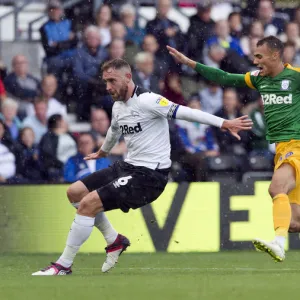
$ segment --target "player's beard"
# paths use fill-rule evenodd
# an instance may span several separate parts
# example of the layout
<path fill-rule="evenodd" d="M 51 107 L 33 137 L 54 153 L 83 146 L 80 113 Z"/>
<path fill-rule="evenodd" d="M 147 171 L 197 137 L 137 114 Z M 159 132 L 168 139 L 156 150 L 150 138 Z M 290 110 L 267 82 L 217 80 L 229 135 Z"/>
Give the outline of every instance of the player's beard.
<path fill-rule="evenodd" d="M 114 101 L 125 101 L 125 98 L 128 91 L 128 88 L 127 84 L 124 84 L 120 89 L 119 93 L 115 92 L 115 96 L 111 95 Z"/>

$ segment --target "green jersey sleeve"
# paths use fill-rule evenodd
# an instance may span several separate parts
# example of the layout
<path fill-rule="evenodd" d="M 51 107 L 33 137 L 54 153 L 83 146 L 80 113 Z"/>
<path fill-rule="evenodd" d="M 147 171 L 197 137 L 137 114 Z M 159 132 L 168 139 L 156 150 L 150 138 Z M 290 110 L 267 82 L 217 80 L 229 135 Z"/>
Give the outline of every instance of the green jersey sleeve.
<path fill-rule="evenodd" d="M 248 86 L 252 88 L 254 88 L 254 87 L 249 80 L 247 81 L 246 75 L 249 74 L 233 74 L 225 72 L 222 70 L 215 68 L 209 67 L 205 65 L 198 63 L 197 62 L 195 69 L 195 71 L 202 75 L 204 77 L 209 80 L 217 83 L 224 86 L 242 87 L 246 87 Z"/>

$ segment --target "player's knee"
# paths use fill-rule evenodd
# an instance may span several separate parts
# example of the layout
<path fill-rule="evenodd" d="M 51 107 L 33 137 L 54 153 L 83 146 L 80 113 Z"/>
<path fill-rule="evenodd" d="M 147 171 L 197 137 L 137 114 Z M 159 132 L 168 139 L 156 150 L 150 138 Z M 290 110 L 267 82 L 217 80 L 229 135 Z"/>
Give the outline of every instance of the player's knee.
<path fill-rule="evenodd" d="M 300 232 L 300 223 L 292 220 L 289 227 L 289 232 L 291 233 L 295 233 Z"/>
<path fill-rule="evenodd" d="M 78 213 L 84 215 L 90 215 L 93 210 L 92 202 L 91 202 L 89 197 L 84 197 L 80 203 L 78 210 Z"/>
<path fill-rule="evenodd" d="M 76 189 L 73 184 L 67 189 L 67 196 L 70 202 L 70 203 L 74 203 L 78 202 L 77 198 L 78 198 L 76 191 Z"/>
<path fill-rule="evenodd" d="M 287 192 L 285 188 L 280 184 L 271 182 L 271 183 L 269 187 L 268 191 L 271 197 L 273 198 L 277 195 L 282 193 L 286 194 Z"/>
<path fill-rule="evenodd" d="M 70 202 L 73 203 L 77 203 L 81 201 L 89 192 L 82 182 L 78 181 L 74 183 L 70 185 L 70 186 L 67 190 L 67 196 Z"/>
<path fill-rule="evenodd" d="M 99 212 L 103 210 L 102 202 L 101 201 L 97 195 L 96 197 L 94 192 L 91 192 L 82 199 L 79 206 L 78 211 L 79 214 L 87 216 L 94 216 Z"/>

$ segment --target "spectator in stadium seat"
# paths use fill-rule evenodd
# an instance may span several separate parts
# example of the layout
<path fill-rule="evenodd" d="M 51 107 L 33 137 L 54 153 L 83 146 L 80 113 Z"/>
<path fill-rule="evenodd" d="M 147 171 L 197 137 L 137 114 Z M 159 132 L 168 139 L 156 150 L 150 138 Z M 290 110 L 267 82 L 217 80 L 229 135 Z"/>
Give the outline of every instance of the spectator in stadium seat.
<path fill-rule="evenodd" d="M 216 44 L 211 44 L 207 49 L 207 50 L 203 56 L 203 58 L 204 64 L 208 65 L 208 66 L 216 68 L 220 68 L 221 61 L 226 57 L 226 50 L 222 47 Z"/>
<path fill-rule="evenodd" d="M 281 34 L 279 38 L 280 38 L 282 42 L 287 43 L 285 42 L 290 42 L 294 43 L 296 47 L 296 51 L 299 51 L 300 49 L 300 24 L 298 24 L 294 22 L 291 22 L 286 24 L 285 32 L 282 34 Z"/>
<path fill-rule="evenodd" d="M 203 61 L 202 52 L 203 54 L 203 48 L 206 41 L 214 35 L 215 28 L 215 24 L 211 17 L 211 9 L 212 5 L 210 0 L 205 0 L 197 3 L 197 13 L 190 18 L 190 26 L 187 33 L 188 53 L 189 57 L 197 61 Z"/>
<path fill-rule="evenodd" d="M 173 58 L 171 60 L 165 45 L 169 45 L 177 48 L 178 49 L 183 49 L 185 40 L 183 35 L 178 24 L 167 17 L 168 14 L 172 6 L 171 0 L 157 0 L 157 14 L 154 20 L 149 21 L 146 25 L 145 29 L 146 33 L 154 35 L 158 42 L 159 46 L 159 50 L 163 56 L 165 60 L 170 61 L 171 66 L 174 62 Z"/>
<path fill-rule="evenodd" d="M 26 116 L 27 110 L 26 112 L 28 106 L 30 102 L 32 102 L 39 92 L 40 86 L 39 80 L 34 77 L 33 75 L 29 74 L 28 66 L 28 62 L 27 58 L 23 55 L 15 55 L 12 60 L 12 72 L 5 78 L 4 83 L 7 92 L 11 95 L 19 99 L 20 101 L 18 114 L 23 117 Z"/>
<path fill-rule="evenodd" d="M 117 39 L 126 40 L 126 37 L 127 33 L 125 25 L 121 22 L 117 21 L 113 21 L 110 28 L 111 36 L 111 40 Z"/>
<path fill-rule="evenodd" d="M 180 105 L 186 106 L 186 102 L 184 96 L 183 97 L 182 84 L 181 79 L 178 73 L 173 73 L 169 72 L 166 76 L 164 82 L 164 86 L 162 91 L 162 95 L 173 102 Z"/>
<path fill-rule="evenodd" d="M 39 143 L 42 137 L 47 131 L 47 120 L 48 102 L 43 99 L 43 98 L 39 97 L 37 98 L 36 98 L 33 105 L 34 107 L 34 115 L 27 116 L 24 120 L 22 124 L 22 127 L 28 127 L 32 129 L 34 131 L 35 141 L 36 144 L 40 144 Z"/>
<path fill-rule="evenodd" d="M 122 39 L 118 38 L 114 38 L 111 42 L 108 49 L 108 56 L 107 60 L 109 60 L 119 58 L 123 58 L 125 53 L 125 41 Z"/>
<path fill-rule="evenodd" d="M 250 135 L 249 140 L 250 138 L 250 147 L 251 151 L 250 155 L 259 155 L 267 157 L 271 160 L 272 160 L 274 156 L 270 150 L 269 149 L 269 142 L 265 139 L 266 133 L 266 122 L 264 116 L 264 106 L 261 97 L 259 96 L 257 100 L 257 107 L 252 110 L 249 115 L 249 118 L 253 121 L 253 125 L 251 130 L 249 134 Z"/>
<path fill-rule="evenodd" d="M 109 119 L 106 111 L 102 109 L 98 108 L 94 108 L 91 112 L 91 130 L 90 132 L 96 141 L 98 147 L 101 147 L 103 143 L 108 130 L 110 125 L 110 121 Z M 110 158 L 113 160 L 122 158 L 125 153 L 126 153 L 127 149 L 125 143 L 123 139 L 120 139 L 119 143 L 117 143 L 110 153 Z"/>
<path fill-rule="evenodd" d="M 299 25 L 300 27 L 300 6 L 299 6 L 295 9 L 294 14 L 293 21 Z"/>
<path fill-rule="evenodd" d="M 244 54 L 241 48 L 239 41 L 235 38 L 234 38 L 230 35 L 230 31 L 229 24 L 227 20 L 219 20 L 215 25 L 215 32 L 216 34 L 212 37 L 208 39 L 203 50 L 204 52 L 204 56 L 207 51 L 207 48 L 211 47 L 213 45 L 217 45 L 227 50 L 231 49 L 241 56 L 245 55 Z"/>
<path fill-rule="evenodd" d="M 231 36 L 236 39 L 240 40 L 243 34 L 243 26 L 241 18 L 241 14 L 239 12 L 233 11 L 235 12 L 230 13 L 228 17 L 228 22 L 230 30 L 230 36 Z"/>
<path fill-rule="evenodd" d="M 33 129 L 29 127 L 24 127 L 20 130 L 19 143 L 21 148 L 20 151 L 20 159 L 18 159 L 17 170 L 17 177 L 19 182 L 29 181 L 36 182 L 41 182 L 43 179 L 43 175 L 41 166 L 40 161 L 38 155 L 38 148 L 35 142 L 35 137 Z"/>
<path fill-rule="evenodd" d="M 77 105 L 77 114 L 80 119 L 88 120 L 90 112 L 90 108 L 92 96 L 92 87 L 97 84 L 99 79 L 97 78 L 99 67 L 104 60 L 107 59 L 107 53 L 106 49 L 102 46 L 100 37 L 97 26 L 88 26 L 84 32 L 84 45 L 80 48 L 78 48 L 75 56 L 74 71 L 75 80 L 77 81 L 77 94 L 78 98 Z"/>
<path fill-rule="evenodd" d="M 120 12 L 121 21 L 122 21 L 126 28 L 126 33 L 125 40 L 127 44 L 129 43 L 134 44 L 139 46 L 142 42 L 145 34 L 144 29 L 141 28 L 138 23 L 136 16 L 136 11 L 135 7 L 131 4 L 126 4 L 121 7 Z"/>
<path fill-rule="evenodd" d="M 223 102 L 223 91 L 219 85 L 214 82 L 208 82 L 206 86 L 201 90 L 199 90 L 198 94 L 199 94 L 201 105 L 201 110 L 211 114 L 215 114 L 222 106 Z"/>
<path fill-rule="evenodd" d="M 144 38 L 142 45 L 142 51 L 151 53 L 154 57 L 154 74 L 161 79 L 165 77 L 169 69 L 169 65 L 168 61 L 165 61 L 161 56 L 158 51 L 159 47 L 158 43 L 154 35 L 147 34 Z"/>
<path fill-rule="evenodd" d="M 3 102 L 6 97 L 6 93 L 3 81 L 2 80 L 0 76 L 0 103 L 2 100 Z"/>
<path fill-rule="evenodd" d="M 108 158 L 104 158 L 96 160 L 91 160 L 87 161 L 83 158 L 91 153 L 95 152 L 97 147 L 95 141 L 93 137 L 90 133 L 81 133 L 78 138 L 77 147 L 78 145 L 78 150 L 77 154 L 73 156 L 68 159 L 64 166 L 64 178 L 65 182 L 71 183 L 81 179 L 94 172 L 108 167 L 110 165 L 110 161 Z"/>
<path fill-rule="evenodd" d="M 290 41 L 291 42 L 287 42 L 284 44 L 283 61 L 286 63 L 290 64 L 294 67 L 300 67 L 300 52 L 296 50 L 296 45 L 294 42 Z"/>
<path fill-rule="evenodd" d="M 275 36 L 280 34 L 284 31 L 285 23 L 283 19 L 276 17 L 275 16 L 275 4 L 276 3 L 271 0 L 260 0 L 258 6 L 256 14 L 256 18 L 263 23 L 265 36 L 273 35 Z"/>
<path fill-rule="evenodd" d="M 66 162 L 69 158 L 77 153 L 77 148 L 76 143 L 72 136 L 68 133 L 68 129 L 67 124 L 62 115 L 56 114 L 51 116 L 48 120 L 48 129 L 47 133 L 43 136 L 40 142 L 39 147 L 40 158 L 43 170 L 45 174 L 46 179 L 52 182 L 61 182 L 63 179 L 63 167 Z"/>
<path fill-rule="evenodd" d="M 153 74 L 154 70 L 154 59 L 153 55 L 147 52 L 140 52 L 136 55 L 135 60 L 135 67 L 132 73 L 133 80 L 136 84 L 137 85 L 156 93 L 159 93 L 159 78 L 157 77 Z"/>
<path fill-rule="evenodd" d="M 112 18 L 112 14 L 111 7 L 108 5 L 104 4 L 99 7 L 96 13 L 96 25 L 98 28 L 101 40 L 101 43 L 103 47 L 105 47 L 110 44 L 111 40 L 111 36 L 110 27 Z"/>
<path fill-rule="evenodd" d="M 245 132 L 241 132 L 241 140 L 234 139 L 227 133 L 218 128 L 213 128 L 214 134 L 218 144 L 220 148 L 220 153 L 227 153 L 235 155 L 246 155 L 249 142 L 249 135 Z M 239 108 L 240 105 L 238 95 L 235 89 L 228 88 L 223 91 L 223 105 L 221 109 L 215 113 L 215 115 L 222 118 L 232 119 L 243 116 Z"/>
<path fill-rule="evenodd" d="M 55 95 L 57 90 L 57 86 L 58 86 L 56 77 L 52 74 L 48 74 L 43 77 L 41 84 L 41 96 L 47 103 L 47 118 L 48 118 L 52 115 L 57 114 L 61 114 L 65 119 L 67 116 L 67 109 L 66 105 L 64 105 L 55 98 Z M 32 117 L 35 113 L 33 104 L 28 105 L 27 115 Z"/>
<path fill-rule="evenodd" d="M 8 129 L 4 123 L 0 118 L 0 183 L 5 183 L 9 179 L 15 176 L 16 170 L 16 157 L 13 150 L 14 144 L 11 137 Z"/>
<path fill-rule="evenodd" d="M 41 39 L 42 43 L 46 56 L 45 61 L 47 64 L 47 72 L 55 74 L 56 77 L 60 78 L 63 71 L 67 69 L 72 67 L 72 59 L 75 53 L 75 49 L 77 45 L 78 41 L 77 37 L 73 30 L 72 25 L 72 21 L 68 19 L 64 19 L 63 16 L 64 11 L 61 2 L 57 0 L 50 0 L 47 9 L 49 19 L 40 29 Z"/>
<path fill-rule="evenodd" d="M 217 156 L 219 153 L 219 149 L 216 143 L 213 135 L 212 130 L 209 126 L 202 124 L 197 123 L 193 123 L 182 120 L 177 120 L 175 121 L 179 135 L 184 145 L 186 152 L 181 158 L 180 160 L 184 165 L 188 165 L 190 169 L 192 169 L 195 181 L 202 181 L 206 179 L 207 166 L 205 158 L 210 157 Z M 200 101 L 196 100 L 190 100 L 187 106 L 194 109 L 201 109 Z"/>
<path fill-rule="evenodd" d="M 19 130 L 21 127 L 21 122 L 17 116 L 18 107 L 18 103 L 14 100 L 9 98 L 7 98 L 2 102 L 1 106 L 1 110 L 0 117 L 4 122 L 8 129 L 13 140 L 17 140 L 17 139 L 19 135 Z"/>
<path fill-rule="evenodd" d="M 256 20 L 251 24 L 249 29 L 249 33 L 243 36 L 240 40 L 240 44 L 243 51 L 245 55 L 249 55 L 251 51 L 251 47 L 250 42 L 253 38 L 256 38 L 258 40 L 263 38 L 264 36 L 264 30 L 262 22 Z"/>

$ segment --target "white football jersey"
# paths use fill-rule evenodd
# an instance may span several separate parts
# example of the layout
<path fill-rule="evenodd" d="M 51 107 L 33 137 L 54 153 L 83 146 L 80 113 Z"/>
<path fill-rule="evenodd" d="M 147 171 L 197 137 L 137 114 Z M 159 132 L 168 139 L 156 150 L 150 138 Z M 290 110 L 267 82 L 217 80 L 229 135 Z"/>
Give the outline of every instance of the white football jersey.
<path fill-rule="evenodd" d="M 168 120 L 175 117 L 179 105 L 176 104 L 157 94 L 151 92 L 140 87 L 136 86 L 132 96 L 128 101 L 124 102 L 118 101 L 114 103 L 112 111 L 112 118 L 111 127 L 113 132 L 118 132 L 123 134 L 128 151 L 125 162 L 137 166 L 143 166 L 152 169 L 162 169 L 171 167 L 170 152 L 171 149 L 170 144 Z"/>

